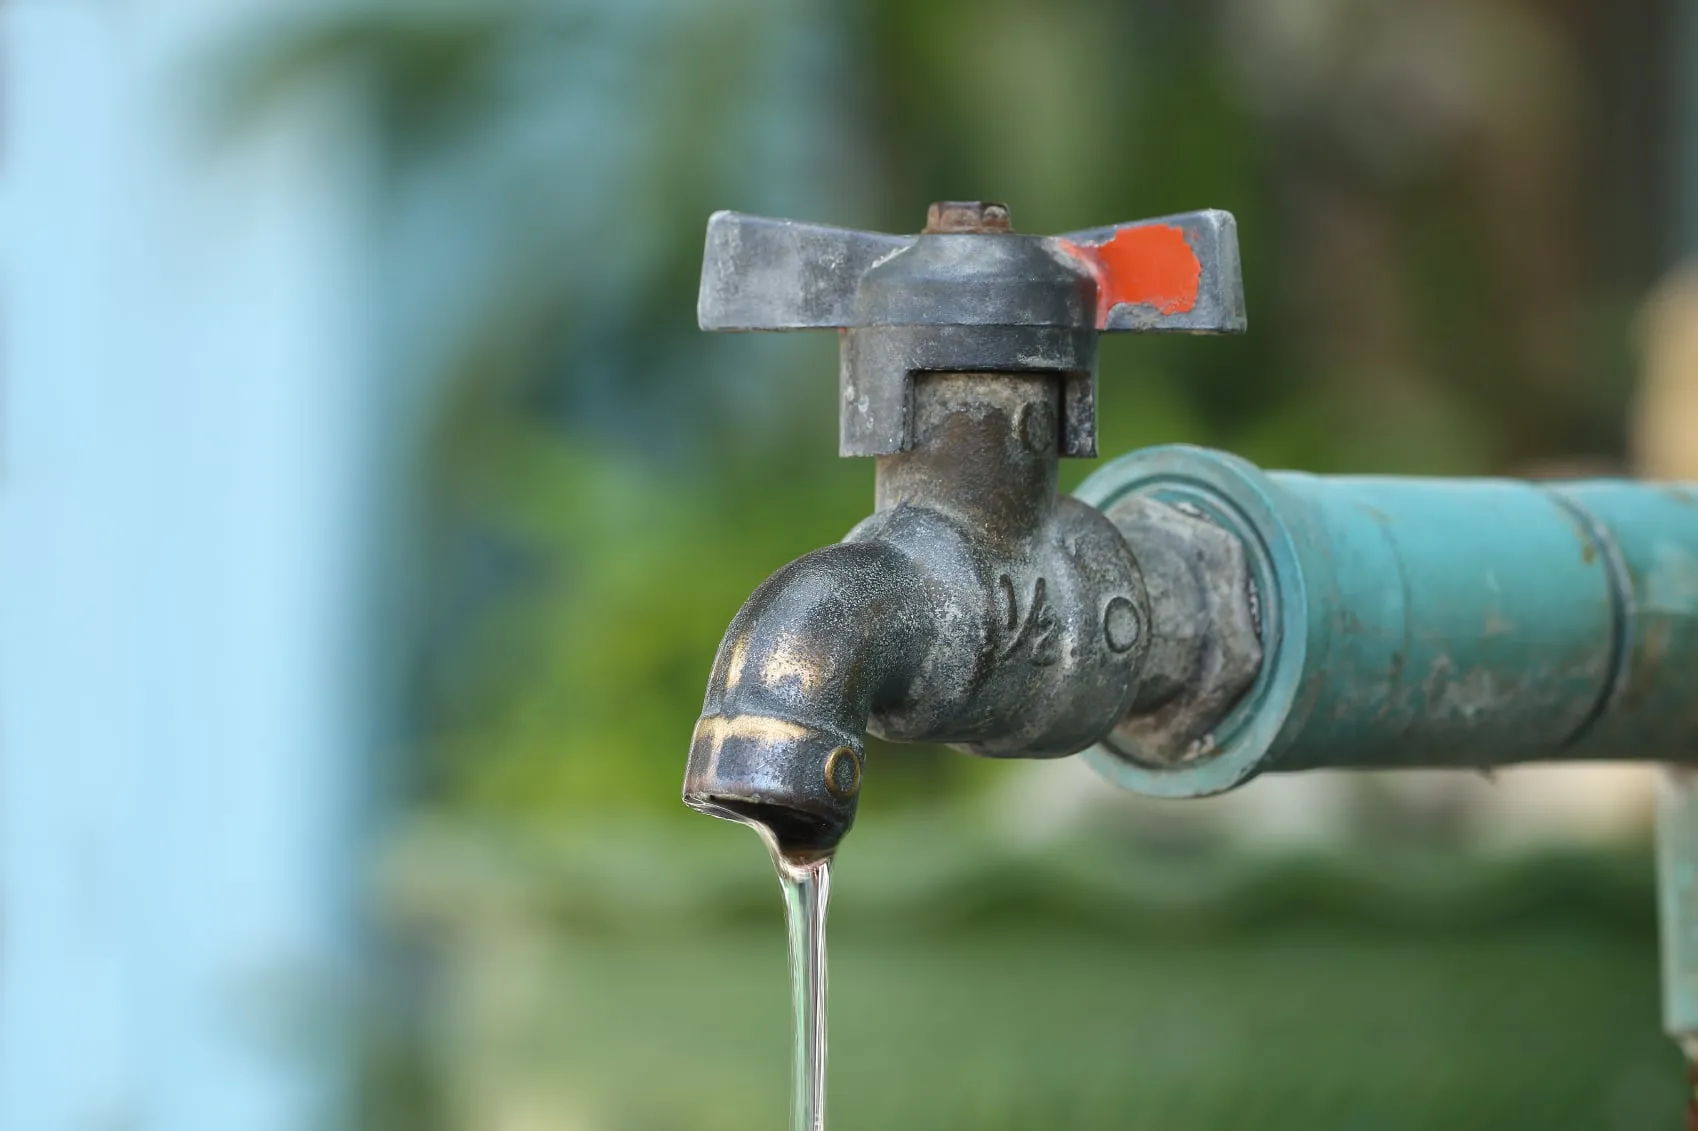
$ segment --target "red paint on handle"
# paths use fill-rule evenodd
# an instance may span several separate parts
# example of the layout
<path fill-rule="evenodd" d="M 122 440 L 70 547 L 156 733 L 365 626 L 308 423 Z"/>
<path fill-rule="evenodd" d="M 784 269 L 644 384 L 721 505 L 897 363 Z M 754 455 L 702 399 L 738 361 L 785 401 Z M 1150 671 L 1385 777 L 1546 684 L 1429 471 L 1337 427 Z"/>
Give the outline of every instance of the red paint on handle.
<path fill-rule="evenodd" d="M 1196 306 L 1203 266 L 1180 229 L 1164 223 L 1123 228 L 1103 244 L 1072 244 L 1061 240 L 1063 248 L 1087 262 L 1098 279 L 1099 329 L 1114 306 L 1125 303 L 1147 305 L 1163 316 L 1189 312 Z"/>

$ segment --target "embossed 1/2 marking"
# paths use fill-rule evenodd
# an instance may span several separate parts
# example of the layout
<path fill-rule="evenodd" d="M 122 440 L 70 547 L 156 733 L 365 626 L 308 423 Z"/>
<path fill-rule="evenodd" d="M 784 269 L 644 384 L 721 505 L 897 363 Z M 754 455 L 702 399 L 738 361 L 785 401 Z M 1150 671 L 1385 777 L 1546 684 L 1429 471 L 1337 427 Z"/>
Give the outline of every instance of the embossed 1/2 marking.
<path fill-rule="evenodd" d="M 999 660 L 1007 660 L 1023 648 L 1029 649 L 1028 661 L 1034 666 L 1050 666 L 1060 659 L 1061 621 L 1046 596 L 1046 581 L 1041 576 L 1035 580 L 1031 599 L 1023 615 L 1012 577 L 1006 573 L 998 577 L 998 587 L 1006 609 L 1004 628 L 1011 635 L 999 654 Z"/>

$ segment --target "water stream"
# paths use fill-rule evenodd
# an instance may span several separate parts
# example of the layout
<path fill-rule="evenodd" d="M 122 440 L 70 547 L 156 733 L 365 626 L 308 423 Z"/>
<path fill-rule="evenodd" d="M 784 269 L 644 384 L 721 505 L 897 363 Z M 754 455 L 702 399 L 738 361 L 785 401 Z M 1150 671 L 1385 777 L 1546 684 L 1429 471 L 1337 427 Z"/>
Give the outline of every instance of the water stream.
<path fill-rule="evenodd" d="M 827 973 L 825 931 L 834 850 L 801 849 L 783 846 L 774 830 L 748 812 L 705 801 L 691 800 L 692 806 L 707 814 L 742 824 L 753 829 L 767 846 L 778 876 L 784 903 L 787 928 L 793 1018 L 791 1131 L 824 1131 L 827 1042 Z"/>
<path fill-rule="evenodd" d="M 784 853 L 768 838 L 783 894 L 788 932 L 793 1010 L 793 1040 L 792 1131 L 824 1131 L 827 1039 L 827 983 L 825 927 L 830 891 L 832 857 L 828 854 L 797 855 Z"/>

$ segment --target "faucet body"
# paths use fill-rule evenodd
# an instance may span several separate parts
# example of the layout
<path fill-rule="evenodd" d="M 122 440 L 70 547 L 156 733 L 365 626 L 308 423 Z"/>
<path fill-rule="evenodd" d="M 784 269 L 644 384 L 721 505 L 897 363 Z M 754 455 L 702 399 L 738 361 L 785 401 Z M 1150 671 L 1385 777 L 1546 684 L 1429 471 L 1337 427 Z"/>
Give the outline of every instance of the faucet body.
<path fill-rule="evenodd" d="M 1126 539 L 1098 509 L 1056 492 L 1060 457 L 1096 454 L 1094 345 L 1104 329 L 1236 330 L 1243 325 L 1231 218 L 1212 212 L 1055 239 L 1013 235 L 1000 205 L 939 205 L 919 237 L 875 236 L 719 213 L 710 224 L 699 318 L 711 329 L 841 328 L 842 452 L 877 458 L 875 511 L 841 543 L 804 556 L 763 583 L 733 620 L 716 658 L 686 772 L 685 799 L 698 809 L 763 824 L 791 848 L 829 850 L 853 822 L 868 732 L 896 741 L 939 741 L 985 756 L 1054 757 L 1078 752 L 1104 737 L 1138 700 L 1143 668 L 1165 673 L 1145 681 L 1181 701 L 1204 649 L 1186 626 L 1152 634 L 1152 617 L 1163 611 L 1188 616 L 1208 604 L 1195 593 L 1201 578 L 1184 552 L 1159 559 L 1177 566 L 1151 593 Z M 1115 282 L 1101 250 L 1144 240 L 1179 255 L 1179 269 Z M 1247 662 L 1238 663 L 1232 698 L 1252 677 L 1260 646 L 1246 630 Z M 1240 552 L 1236 604 L 1249 608 Z"/>
<path fill-rule="evenodd" d="M 911 447 L 877 460 L 875 512 L 841 542 L 806 555 L 768 579 L 733 620 L 712 670 L 703 721 L 696 732 L 686 789 L 698 802 L 759 819 L 791 844 L 822 847 L 841 837 L 853 819 L 865 731 L 893 741 L 944 742 L 986 756 L 1055 757 L 1092 745 L 1127 712 L 1148 638 L 1149 605 L 1140 570 L 1124 540 L 1100 510 L 1056 492 L 1062 382 L 1054 375 L 938 372 L 914 380 Z"/>
<path fill-rule="evenodd" d="M 984 756 L 1052 757 L 1073 753 L 1094 741 L 1128 707 L 1148 613 L 1142 577 L 1128 548 L 1102 512 L 1071 497 L 1058 496 L 1056 484 L 1061 382 L 1045 374 L 924 373 L 914 384 L 914 439 L 910 450 L 878 459 L 875 514 L 849 534 L 850 542 L 875 541 L 898 547 L 919 564 L 932 584 L 937 632 L 903 698 L 873 713 L 872 732 L 891 741 L 941 741 Z"/>

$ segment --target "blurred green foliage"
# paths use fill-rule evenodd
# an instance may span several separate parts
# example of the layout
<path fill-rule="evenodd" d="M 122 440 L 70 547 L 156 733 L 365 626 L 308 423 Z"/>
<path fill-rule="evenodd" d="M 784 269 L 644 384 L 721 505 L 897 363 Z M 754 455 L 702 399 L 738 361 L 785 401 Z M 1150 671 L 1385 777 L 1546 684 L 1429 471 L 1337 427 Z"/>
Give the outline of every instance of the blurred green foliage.
<path fill-rule="evenodd" d="M 373 1126 L 575 1126 L 617 1128 L 777 1125 L 785 1044 L 776 897 L 760 888 L 761 927 L 648 905 L 678 886 L 747 909 L 718 879 L 764 876 L 752 838 L 687 817 L 676 799 L 686 746 L 718 637 L 741 601 L 775 567 L 846 532 L 870 507 L 871 466 L 836 459 L 834 340 L 699 335 L 692 318 L 704 220 L 717 207 L 897 231 L 916 229 L 931 199 L 1005 199 L 1021 230 L 1057 231 L 1212 205 L 1239 217 L 1251 332 L 1240 340 L 1115 338 L 1101 356 L 1102 451 L 1188 440 L 1307 470 L 1457 473 L 1610 467 L 1621 462 L 1629 313 L 1660 262 L 1653 195 L 1662 127 L 1641 101 L 1650 7 L 1529 0 L 1050 0 L 866 0 L 376 0 L 260 29 L 223 99 L 236 121 L 304 91 L 337 91 L 370 128 L 386 362 L 395 380 L 428 384 L 434 411 L 418 428 L 418 597 L 408 712 L 412 799 L 490 855 L 480 864 L 426 852 L 389 884 L 447 887 L 432 927 L 415 934 L 447 971 L 380 1093 Z M 1296 872 L 1268 889 L 1196 887 L 1204 905 L 1239 909 L 1252 889 L 1290 911 L 1254 934 L 1201 914 L 1188 936 L 1134 930 L 1171 912 L 1091 871 L 1089 884 L 1026 880 L 926 814 L 923 838 L 881 858 L 879 816 L 963 796 L 1001 771 L 950 753 L 874 751 L 864 823 L 844 861 L 833 1105 L 847 1127 L 1651 1127 L 1675 1118 L 1678 1068 L 1655 1030 L 1648 888 L 1640 878 L 1573 888 L 1618 893 L 1551 919 L 1506 899 L 1499 918 L 1436 929 L 1384 909 L 1451 906 L 1393 886 L 1331 915 L 1328 877 Z M 924 901 L 857 931 L 853 911 L 914 883 L 951 843 L 962 870 L 926 889 L 933 902 L 1002 892 L 1005 914 L 913 938 Z M 516 829 L 590 828 L 595 843 L 508 853 Z M 604 917 L 550 901 L 599 888 L 582 867 L 621 864 Z M 648 856 L 598 823 L 641 815 Z M 436 1072 L 408 1073 L 421 1041 Z"/>
<path fill-rule="evenodd" d="M 425 618 L 415 700 L 424 795 L 457 805 L 550 814 L 616 804 L 668 810 L 708 661 L 734 605 L 773 567 L 843 532 L 867 509 L 871 468 L 834 459 L 831 342 L 702 337 L 690 320 L 705 216 L 717 206 L 911 231 L 932 198 L 1005 198 L 1022 229 L 1050 231 L 1208 205 L 1239 217 L 1252 331 L 1241 340 L 1114 339 L 1102 357 L 1103 451 L 1178 439 L 1229 447 L 1263 463 L 1321 470 L 1472 472 L 1618 457 L 1620 407 L 1628 385 L 1626 312 L 1648 269 L 1630 256 L 1635 200 L 1586 194 L 1563 174 L 1597 152 L 1614 105 L 1575 19 L 1555 5 L 1282 0 L 1273 4 L 871 2 L 498 0 L 452 3 L 412 0 L 316 14 L 262 36 L 228 105 L 247 111 L 332 77 L 362 105 L 380 143 L 377 180 L 392 285 L 389 353 L 397 370 L 443 389 L 427 444 Z M 964 776 L 916 758 L 926 789 Z"/>

